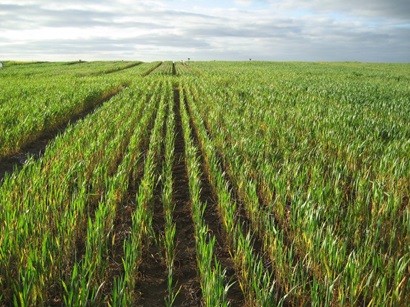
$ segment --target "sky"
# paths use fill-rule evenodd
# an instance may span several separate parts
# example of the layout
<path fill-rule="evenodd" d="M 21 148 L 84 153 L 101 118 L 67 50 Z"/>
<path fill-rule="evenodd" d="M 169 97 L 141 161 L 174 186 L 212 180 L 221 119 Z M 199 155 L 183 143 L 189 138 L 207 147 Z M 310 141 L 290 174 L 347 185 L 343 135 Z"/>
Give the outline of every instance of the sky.
<path fill-rule="evenodd" d="M 0 60 L 42 60 L 46 61 L 97 60 L 139 60 L 146 61 L 169 60 L 246 60 L 283 61 L 349 61 L 372 62 L 410 62 L 410 0 L 235 0 L 227 1 L 205 0 L 196 1 L 154 0 L 149 1 L 133 0 L 81 0 L 59 1 L 37 0 L 0 0 Z"/>

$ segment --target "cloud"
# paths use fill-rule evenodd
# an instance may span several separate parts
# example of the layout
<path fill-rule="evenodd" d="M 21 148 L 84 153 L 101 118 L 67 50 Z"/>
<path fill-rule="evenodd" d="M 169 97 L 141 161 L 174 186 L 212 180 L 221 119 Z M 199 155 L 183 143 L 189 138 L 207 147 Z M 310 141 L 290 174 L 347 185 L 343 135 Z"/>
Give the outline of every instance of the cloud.
<path fill-rule="evenodd" d="M 353 0 L 308 0 L 304 1 L 296 0 L 287 0 L 285 1 L 267 0 L 273 6 L 280 6 L 284 8 L 298 10 L 304 9 L 316 12 L 320 12 L 344 14 L 349 14 L 354 16 L 371 17 L 394 18 L 410 21 L 410 1 L 406 0 L 392 0 L 388 1 L 384 0 L 359 0 L 361 1 Z"/>
<path fill-rule="evenodd" d="M 245 6 L 250 6 L 252 4 L 252 0 L 235 0 L 234 2 L 240 5 Z"/>
<path fill-rule="evenodd" d="M 223 2 L 212 0 L 191 2 L 187 1 L 171 1 L 92 0 L 57 3 L 44 0 L 22 0 L 18 2 L 4 1 L 0 5 L 0 57 L 13 59 L 68 60 L 80 58 L 85 60 L 100 59 L 125 59 L 148 60 L 191 58 L 204 60 L 215 59 L 245 60 L 249 58 L 269 60 L 405 61 L 410 62 L 410 10 L 408 1 L 363 0 L 357 3 L 352 0 L 315 0 L 307 1 L 235 0 Z"/>

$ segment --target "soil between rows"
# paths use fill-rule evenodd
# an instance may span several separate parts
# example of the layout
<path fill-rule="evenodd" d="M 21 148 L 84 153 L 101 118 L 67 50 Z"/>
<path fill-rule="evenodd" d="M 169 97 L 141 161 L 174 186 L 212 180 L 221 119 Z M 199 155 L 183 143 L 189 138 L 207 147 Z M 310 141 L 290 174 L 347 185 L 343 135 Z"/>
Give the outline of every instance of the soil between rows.
<path fill-rule="evenodd" d="M 155 116 L 152 116 L 148 129 L 149 133 L 146 135 L 144 140 L 141 144 L 141 149 L 142 157 L 141 162 L 135 171 L 134 178 L 130 174 L 127 193 L 121 204 L 117 206 L 117 210 L 114 225 L 114 231 L 113 231 L 115 240 L 109 250 L 110 261 L 107 272 L 108 278 L 109 281 L 104 289 L 107 295 L 112 292 L 112 290 L 114 283 L 114 279 L 122 275 L 124 272 L 122 261 L 124 257 L 124 250 L 123 246 L 124 242 L 131 232 L 132 228 L 132 216 L 136 206 L 135 201 L 138 190 L 143 174 L 144 167 L 146 159 L 146 154 L 154 123 Z M 158 191 L 159 187 L 157 187 L 155 191 L 155 195 L 158 195 Z"/>
<path fill-rule="evenodd" d="M 173 214 L 173 221 L 176 225 L 175 244 L 175 255 L 173 275 L 174 293 L 179 290 L 174 303 L 175 306 L 200 306 L 202 297 L 199 280 L 197 272 L 196 251 L 194 229 L 194 224 L 192 218 L 192 204 L 190 199 L 188 175 L 186 167 L 185 148 L 179 104 L 179 91 L 174 89 L 175 136 L 174 153 L 174 163 L 172 169 L 173 187 L 172 202 L 175 206 Z M 139 294 L 139 298 L 137 302 L 137 306 L 165 306 L 164 300 L 167 295 L 167 270 L 163 248 L 161 241 L 164 236 L 165 227 L 164 210 L 160 197 L 163 188 L 159 185 L 155 191 L 154 209 L 153 216 L 153 228 L 158 239 L 156 243 L 152 242 L 144 251 L 142 257 L 142 261 L 139 268 L 139 282 L 136 290 Z M 164 159 L 164 153 L 163 151 L 160 158 Z"/>
<path fill-rule="evenodd" d="M 164 208 L 161 199 L 161 194 L 163 190 L 162 182 L 160 179 L 155 188 L 154 193 L 153 208 L 152 227 L 155 234 L 155 238 L 150 238 L 147 242 L 147 246 L 143 249 L 142 260 L 140 265 L 136 292 L 139 294 L 137 305 L 140 306 L 160 306 L 164 305 L 164 300 L 167 295 L 167 270 L 162 242 L 165 234 L 165 225 Z M 156 171 L 158 174 L 161 172 L 163 160 L 165 155 L 165 151 L 164 144 L 162 144 L 160 159 L 157 163 Z M 162 134 L 164 137 L 166 130 L 166 119 L 163 125 Z"/>
<path fill-rule="evenodd" d="M 188 175 L 187 173 L 185 151 L 185 144 L 183 136 L 182 125 L 179 103 L 180 96 L 179 92 L 176 88 L 174 91 L 174 100 L 175 124 L 176 132 L 174 154 L 173 177 L 174 180 L 172 201 L 175 205 L 173 220 L 176 225 L 176 246 L 175 269 L 174 277 L 177 287 L 181 287 L 180 292 L 177 297 L 175 303 L 176 306 L 200 306 L 202 295 L 200 288 L 200 283 L 197 274 L 196 251 L 194 229 L 194 224 L 192 218 L 192 204 L 190 199 Z"/>
<path fill-rule="evenodd" d="M 156 240 L 151 240 L 151 242 L 147 242 L 148 246 L 144 250 L 142 256 L 142 261 L 139 267 L 139 270 L 137 286 L 137 291 L 139 294 L 139 298 L 137 302 L 138 306 L 164 306 L 164 299 L 167 295 L 167 269 L 160 239 L 164 236 L 164 227 L 165 223 L 162 204 L 160 198 L 162 188 L 160 184 L 158 184 L 154 192 L 154 202 L 152 227 L 156 235 Z"/>

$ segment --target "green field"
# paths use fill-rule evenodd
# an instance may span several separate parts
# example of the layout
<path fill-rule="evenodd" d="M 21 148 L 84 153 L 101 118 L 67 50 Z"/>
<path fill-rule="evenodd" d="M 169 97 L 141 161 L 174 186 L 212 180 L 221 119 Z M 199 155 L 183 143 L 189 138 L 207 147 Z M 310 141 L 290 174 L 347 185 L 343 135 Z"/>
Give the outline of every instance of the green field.
<path fill-rule="evenodd" d="M 4 62 L 0 74 L 0 306 L 299 306 L 410 306 L 410 64 L 259 62 L 81 62 Z"/>

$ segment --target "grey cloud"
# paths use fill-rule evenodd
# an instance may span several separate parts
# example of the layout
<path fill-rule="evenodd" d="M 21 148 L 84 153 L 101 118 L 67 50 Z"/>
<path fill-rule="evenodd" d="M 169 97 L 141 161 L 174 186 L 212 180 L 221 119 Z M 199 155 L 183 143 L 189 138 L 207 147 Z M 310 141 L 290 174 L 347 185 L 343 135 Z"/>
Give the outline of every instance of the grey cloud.
<path fill-rule="evenodd" d="M 44 50 L 51 54 L 60 54 L 71 55 L 76 58 L 80 55 L 85 54 L 89 56 L 93 56 L 95 52 L 105 54 L 135 54 L 135 50 L 157 49 L 162 52 L 168 48 L 186 49 L 191 48 L 204 50 L 210 47 L 208 43 L 194 39 L 189 37 L 173 35 L 162 35 L 154 37 L 149 36 L 121 39 L 99 38 L 72 40 L 66 40 L 62 39 L 56 40 L 46 40 L 24 43 L 24 50 L 29 54 L 40 56 L 44 54 Z M 6 45 L 2 47 L 2 52 L 12 55 L 16 53 L 15 47 Z"/>
<path fill-rule="evenodd" d="M 88 10 L 76 10 L 72 9 L 62 10 L 54 10 L 42 8 L 41 6 L 29 5 L 22 6 L 18 5 L 0 5 L 0 11 L 4 13 L 4 18 L 0 24 L 2 28 L 17 29 L 31 28 L 34 24 L 37 27 L 41 26 L 58 27 L 77 26 L 81 27 L 86 26 L 97 26 L 108 25 L 115 16 L 115 14 L 111 13 L 90 11 Z"/>
<path fill-rule="evenodd" d="M 154 36 L 150 36 L 140 37 L 133 40 L 134 43 L 141 45 L 149 45 L 161 47 L 161 48 L 166 47 L 175 47 L 183 49 L 184 48 L 201 48 L 201 49 L 210 47 L 210 45 L 207 41 L 195 39 L 194 36 L 188 36 L 182 35 L 184 36 L 174 35 L 158 35 Z"/>
<path fill-rule="evenodd" d="M 340 5 L 345 9 L 349 10 L 349 9 L 353 12 L 358 12 L 364 15 L 373 15 L 385 17 L 388 16 L 396 18 L 400 18 L 405 19 L 410 22 L 410 1 L 406 0 L 393 0 L 389 1 L 383 0 L 363 0 L 359 1 L 349 0 L 339 1 Z"/>
<path fill-rule="evenodd" d="M 314 0 L 302 1 L 298 0 L 290 2 L 296 8 L 309 8 L 318 11 L 323 11 L 336 13 L 343 12 L 359 16 L 393 18 L 403 19 L 410 22 L 410 1 L 406 0 L 392 0 L 388 1 L 384 0 L 359 0 L 361 1 L 353 0 Z"/>
<path fill-rule="evenodd" d="M 231 9 L 225 14 L 211 10 L 175 10 L 165 5 L 156 6 L 150 2 L 139 1 L 131 6 L 125 6 L 116 1 L 74 0 L 66 10 L 64 4 L 55 9 L 45 5 L 48 1 L 39 1 L 37 5 L 10 5 L 0 4 L 0 39 L 4 30 L 35 29 L 69 27 L 80 33 L 85 28 L 89 29 L 90 37 L 77 40 L 67 40 L 62 38 L 57 40 L 40 39 L 27 41 L 17 37 L 15 42 L 4 37 L 0 41 L 1 54 L 11 58 L 34 56 L 39 60 L 49 56 L 59 56 L 69 59 L 87 56 L 97 59 L 102 57 L 113 58 L 134 57 L 138 50 L 140 59 L 144 60 L 144 54 L 149 60 L 173 58 L 178 59 L 181 55 L 188 54 L 194 59 L 244 59 L 251 58 L 269 60 L 327 60 L 378 61 L 410 61 L 410 27 L 403 21 L 410 14 L 409 1 L 386 2 L 381 0 L 364 0 L 358 4 L 350 0 L 323 1 L 315 0 L 304 2 L 294 0 L 288 8 L 306 9 L 316 11 L 310 16 L 294 16 L 283 11 L 277 12 L 274 9 L 256 12 L 249 8 L 239 10 Z M 103 38 L 104 33 L 94 31 L 94 27 L 110 28 L 110 34 Z M 332 16 L 341 12 L 350 15 L 349 20 Z M 88 9 L 84 4 L 89 5 L 106 4 L 98 9 Z M 115 38 L 116 33 L 125 34 L 128 38 Z M 360 18 L 353 18 L 354 14 L 360 15 Z M 166 3 L 158 1 L 154 3 Z"/>
<path fill-rule="evenodd" d="M 152 29 L 169 28 L 164 21 L 172 19 L 173 21 L 184 20 L 191 18 L 197 20 L 220 20 L 220 18 L 209 15 L 191 12 L 156 9 L 152 7 L 148 7 L 143 10 L 139 7 L 136 9 L 125 7 L 120 7 L 109 12 L 105 11 L 97 11 L 81 9 L 53 9 L 45 8 L 40 5 L 22 5 L 0 4 L 0 16 L 5 16 L 0 19 L 0 29 L 25 29 L 42 26 L 51 27 L 84 27 L 107 26 L 136 27 L 140 27 Z M 134 21 L 129 21 L 124 22 L 118 21 L 118 17 L 129 17 L 130 20 L 135 19 Z M 145 18 L 150 18 L 153 22 L 139 22 L 140 17 Z M 90 5 L 95 1 L 85 1 Z M 99 3 L 99 0 L 94 2 Z"/>
<path fill-rule="evenodd" d="M 1 29 L 20 29 L 29 28 L 37 24 L 38 20 L 38 16 L 42 16 L 43 15 L 39 7 L 30 5 L 10 5 L 0 4 L 0 25 Z"/>
<path fill-rule="evenodd" d="M 77 26 L 82 27 L 99 26 L 103 26 L 111 24 L 112 20 L 116 16 L 111 13 L 99 12 L 95 12 L 82 10 L 78 10 L 68 9 L 70 10 L 59 11 L 45 10 L 46 16 L 43 25 L 51 27 L 58 27 Z"/>
<path fill-rule="evenodd" d="M 260 38 L 285 37 L 291 36 L 302 32 L 301 27 L 295 26 L 290 22 L 281 24 L 281 22 L 276 23 L 245 23 L 237 25 L 233 25 L 225 24 L 222 28 L 220 24 L 206 24 L 194 26 L 186 30 L 186 34 L 189 35 L 204 37 L 215 37 Z"/>

